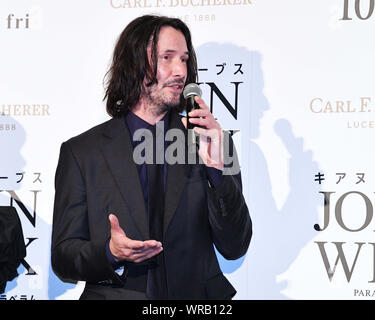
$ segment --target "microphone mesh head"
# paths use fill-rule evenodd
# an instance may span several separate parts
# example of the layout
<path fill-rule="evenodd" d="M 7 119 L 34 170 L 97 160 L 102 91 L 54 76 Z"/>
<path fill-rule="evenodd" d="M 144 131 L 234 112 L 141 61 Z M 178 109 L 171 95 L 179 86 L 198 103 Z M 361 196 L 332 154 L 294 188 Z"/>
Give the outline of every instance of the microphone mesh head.
<path fill-rule="evenodd" d="M 197 96 L 201 97 L 202 93 L 202 91 L 200 87 L 195 83 L 191 83 L 187 85 L 186 85 L 183 91 L 183 95 L 185 99 L 189 98 L 191 96 Z"/>

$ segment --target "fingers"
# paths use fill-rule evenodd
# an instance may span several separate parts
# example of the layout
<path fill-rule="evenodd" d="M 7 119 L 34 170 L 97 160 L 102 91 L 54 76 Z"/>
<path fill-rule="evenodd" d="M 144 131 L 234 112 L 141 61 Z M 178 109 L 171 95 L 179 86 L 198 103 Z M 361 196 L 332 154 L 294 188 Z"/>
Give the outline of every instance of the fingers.
<path fill-rule="evenodd" d="M 220 128 L 220 126 L 216 121 L 212 115 L 208 110 L 204 111 L 204 110 L 197 109 L 192 111 L 189 114 L 189 122 L 195 125 L 196 125 L 209 129 L 216 128 Z M 187 126 L 187 118 L 182 116 L 181 120 L 186 130 Z"/>
<path fill-rule="evenodd" d="M 205 103 L 202 98 L 195 96 L 195 102 L 199 105 L 199 109 L 195 109 L 188 113 L 189 119 L 188 117 L 189 123 L 193 124 L 194 130 L 199 136 L 200 141 L 199 146 L 199 155 L 206 166 L 213 167 L 223 171 L 224 166 L 223 161 L 223 133 L 220 124 L 216 120 Z M 187 118 L 182 118 L 183 125 L 187 128 Z"/>
<path fill-rule="evenodd" d="M 210 120 L 211 119 L 203 118 L 189 118 L 189 122 L 191 123 L 202 127 L 209 128 L 211 123 Z"/>
<path fill-rule="evenodd" d="M 155 248 L 151 248 L 145 251 L 141 252 L 134 253 L 132 257 L 133 262 L 138 263 L 145 261 L 160 253 L 163 249 L 162 247 L 159 247 Z"/>
<path fill-rule="evenodd" d="M 208 110 L 210 109 L 195 109 L 189 112 L 189 117 L 207 117 L 212 116 L 213 119 L 213 117 L 210 111 Z"/>
<path fill-rule="evenodd" d="M 128 248 L 137 252 L 144 252 L 157 249 L 162 248 L 162 243 L 158 241 L 154 240 L 141 241 L 133 240 L 132 240 L 128 238 L 130 240 L 128 244 Z"/>
<path fill-rule="evenodd" d="M 129 239 L 131 238 L 126 238 L 124 242 L 123 241 L 123 246 L 125 249 L 137 251 L 141 251 L 145 249 L 145 246 L 143 241 L 135 240 Z"/>
<path fill-rule="evenodd" d="M 200 108 L 199 109 L 195 109 L 190 112 L 189 113 L 189 122 L 196 125 L 203 127 L 207 129 L 218 128 L 219 130 L 220 126 L 219 124 L 216 120 L 205 103 L 200 97 L 196 96 L 195 100 L 198 104 Z M 182 122 L 185 123 L 185 120 Z"/>
<path fill-rule="evenodd" d="M 206 129 L 198 127 L 194 127 L 194 131 L 201 136 L 207 137 L 211 138 L 207 141 L 221 141 L 222 136 L 222 132 L 221 129 L 214 128 L 212 129 Z"/>
<path fill-rule="evenodd" d="M 204 109 L 209 110 L 208 106 L 205 103 L 203 99 L 198 96 L 195 96 L 195 101 L 199 106 L 200 108 L 204 110 Z"/>
<path fill-rule="evenodd" d="M 200 138 L 199 150 L 199 154 L 203 161 L 206 166 L 213 167 L 219 170 L 223 170 L 224 166 L 223 151 L 223 144 L 222 131 L 216 128 L 212 129 L 205 129 L 197 127 L 194 127 L 194 131 L 199 134 Z"/>
<path fill-rule="evenodd" d="M 222 130 L 219 124 L 215 119 L 208 109 L 207 110 L 195 109 L 189 113 L 189 122 L 197 126 L 199 126 L 209 130 L 210 129 L 218 129 Z M 183 123 L 186 123 L 187 120 L 184 120 Z"/>
<path fill-rule="evenodd" d="M 133 245 L 129 243 L 129 247 L 122 248 L 121 253 L 120 259 L 125 260 L 130 262 L 139 263 L 144 261 L 160 253 L 163 249 L 163 248 L 160 242 L 153 240 L 146 241 L 142 242 L 140 241 L 130 240 L 134 243 Z M 140 242 L 143 245 L 140 247 L 134 244 Z"/>

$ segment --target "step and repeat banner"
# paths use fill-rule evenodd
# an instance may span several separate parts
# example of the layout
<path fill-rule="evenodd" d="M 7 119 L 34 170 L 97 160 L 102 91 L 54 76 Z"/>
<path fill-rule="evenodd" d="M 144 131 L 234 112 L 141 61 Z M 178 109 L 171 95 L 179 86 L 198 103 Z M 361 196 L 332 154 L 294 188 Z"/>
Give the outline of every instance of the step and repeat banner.
<path fill-rule="evenodd" d="M 237 290 L 236 299 L 375 299 L 375 230 L 374 213 L 375 191 L 375 91 L 374 86 L 375 64 L 375 44 L 372 39 L 375 28 L 375 0 L 79 0 L 0 0 L 0 206 L 14 206 L 21 220 L 27 253 L 18 270 L 19 276 L 7 284 L 2 300 L 78 299 L 85 283 L 64 283 L 53 273 L 50 260 L 51 231 L 54 193 L 54 178 L 61 142 L 109 119 L 105 111 L 103 78 L 109 66 L 116 39 L 130 21 L 143 14 L 161 14 L 180 18 L 190 27 L 198 59 L 199 79 L 204 99 L 224 129 L 231 130 L 240 158 L 244 193 L 253 222 L 253 237 L 247 254 L 238 260 L 227 261 L 217 253 L 221 268 Z"/>

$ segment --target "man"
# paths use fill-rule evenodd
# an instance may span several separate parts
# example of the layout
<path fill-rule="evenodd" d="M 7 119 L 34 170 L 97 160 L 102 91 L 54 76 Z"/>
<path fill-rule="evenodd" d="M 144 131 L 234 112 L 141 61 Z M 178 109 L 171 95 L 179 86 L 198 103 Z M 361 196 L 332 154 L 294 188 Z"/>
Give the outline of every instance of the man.
<path fill-rule="evenodd" d="M 107 109 L 112 119 L 62 144 L 56 175 L 56 189 L 52 241 L 52 265 L 54 270 L 62 279 L 87 281 L 81 299 L 231 299 L 236 291 L 222 274 L 214 250 L 214 245 L 225 258 L 237 259 L 246 253 L 252 233 L 251 219 L 241 190 L 241 175 L 224 175 L 222 130 L 202 99 L 195 98 L 200 108 L 191 112 L 190 122 L 196 126 L 194 130 L 200 135 L 199 155 L 204 163 L 171 163 L 165 158 L 159 165 L 153 152 L 153 164 L 135 162 L 135 152 L 142 142 L 135 138 L 139 130 L 149 130 L 152 134 L 152 145 L 158 150 L 157 126 L 163 123 L 164 133 L 171 129 L 178 129 L 186 135 L 186 118 L 179 115 L 185 105 L 181 94 L 185 84 L 195 82 L 197 77 L 197 64 L 189 30 L 183 22 L 177 19 L 148 15 L 137 18 L 127 26 L 120 36 L 115 48 L 106 91 Z M 164 138 L 165 148 L 169 145 Z"/>

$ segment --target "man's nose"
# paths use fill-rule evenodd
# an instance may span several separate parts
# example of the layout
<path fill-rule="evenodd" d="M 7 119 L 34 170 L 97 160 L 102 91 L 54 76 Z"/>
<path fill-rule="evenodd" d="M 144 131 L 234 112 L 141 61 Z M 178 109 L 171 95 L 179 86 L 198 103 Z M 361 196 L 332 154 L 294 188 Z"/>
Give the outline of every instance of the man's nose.
<path fill-rule="evenodd" d="M 173 65 L 173 71 L 172 69 L 173 76 L 185 76 L 187 71 L 186 67 L 186 63 L 183 62 L 179 60 L 177 61 L 175 61 Z"/>

